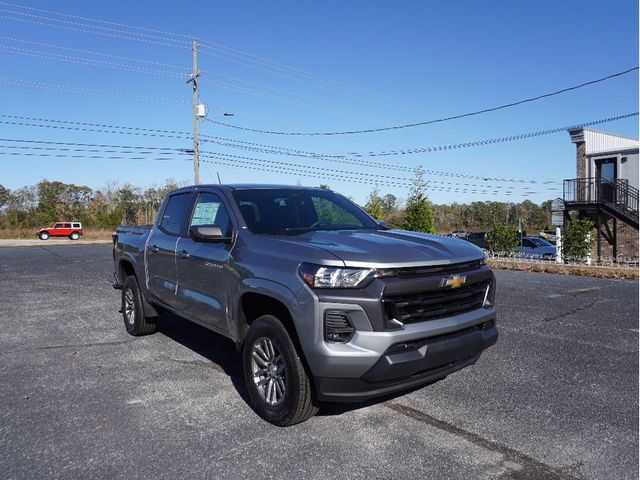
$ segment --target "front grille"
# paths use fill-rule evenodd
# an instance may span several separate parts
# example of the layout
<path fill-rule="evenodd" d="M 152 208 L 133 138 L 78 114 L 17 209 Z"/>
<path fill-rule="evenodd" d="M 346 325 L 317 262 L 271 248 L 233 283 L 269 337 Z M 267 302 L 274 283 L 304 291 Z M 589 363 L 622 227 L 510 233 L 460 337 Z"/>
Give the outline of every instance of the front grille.
<path fill-rule="evenodd" d="M 452 289 L 441 289 L 432 291 L 408 294 L 384 296 L 382 300 L 388 320 L 395 319 L 405 324 L 440 318 L 459 314 L 481 308 L 483 303 L 487 287 L 492 282 L 488 280 Z"/>
<path fill-rule="evenodd" d="M 476 260 L 468 262 L 451 264 L 447 265 L 413 267 L 386 270 L 387 276 L 395 276 L 401 278 L 419 277 L 428 275 L 458 273 L 477 269 L 484 264 L 484 260 Z"/>

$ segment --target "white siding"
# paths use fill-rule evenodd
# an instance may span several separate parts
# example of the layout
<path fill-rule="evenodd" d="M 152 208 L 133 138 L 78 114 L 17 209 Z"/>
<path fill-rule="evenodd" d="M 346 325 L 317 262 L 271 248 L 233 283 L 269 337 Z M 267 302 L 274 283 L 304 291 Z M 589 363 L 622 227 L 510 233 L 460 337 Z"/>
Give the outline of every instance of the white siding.
<path fill-rule="evenodd" d="M 639 157 L 638 153 L 623 156 L 622 159 L 626 158 L 626 161 L 620 163 L 618 167 L 618 177 L 624 179 L 628 179 L 630 185 L 638 189 L 639 177 Z"/>
<path fill-rule="evenodd" d="M 614 152 L 632 149 L 638 149 L 640 145 L 640 141 L 603 132 L 584 129 L 584 136 L 586 155 L 591 155 L 608 152 Z"/>

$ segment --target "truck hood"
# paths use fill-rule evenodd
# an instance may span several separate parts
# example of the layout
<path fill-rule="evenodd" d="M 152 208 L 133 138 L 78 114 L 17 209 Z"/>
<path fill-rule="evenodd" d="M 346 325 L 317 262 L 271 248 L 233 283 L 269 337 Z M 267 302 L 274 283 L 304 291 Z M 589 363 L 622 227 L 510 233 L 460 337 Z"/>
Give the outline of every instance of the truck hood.
<path fill-rule="evenodd" d="M 282 238 L 282 241 L 322 249 L 329 252 L 342 260 L 348 267 L 379 268 L 394 268 L 452 264 L 482 259 L 484 255 L 481 249 L 464 240 L 401 230 L 350 230 L 348 231 L 314 231 L 295 236 Z"/>

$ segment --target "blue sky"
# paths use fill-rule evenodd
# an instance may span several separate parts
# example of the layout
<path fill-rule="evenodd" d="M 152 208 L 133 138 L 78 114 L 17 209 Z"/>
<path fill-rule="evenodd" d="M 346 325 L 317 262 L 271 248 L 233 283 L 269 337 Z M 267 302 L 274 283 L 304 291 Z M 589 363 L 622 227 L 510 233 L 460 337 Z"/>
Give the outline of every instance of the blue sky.
<path fill-rule="evenodd" d="M 0 114 L 182 132 L 191 132 L 191 91 L 184 79 L 191 69 L 190 35 L 203 40 L 199 56 L 201 100 L 209 106 L 208 118 L 250 128 L 287 131 L 329 131 L 371 128 L 432 119 L 490 107 L 570 86 L 638 65 L 638 5 L 635 1 L 441 2 L 146 2 L 51 2 L 0 2 Z M 323 182 L 363 203 L 377 176 L 381 192 L 407 197 L 406 172 L 391 168 L 422 166 L 448 175 L 426 174 L 433 202 L 530 199 L 539 202 L 557 195 L 563 179 L 575 176 L 575 153 L 567 133 L 560 133 L 514 142 L 430 153 L 364 158 L 389 165 L 380 167 L 314 158 L 276 155 L 202 142 L 200 150 L 248 158 L 225 157 L 225 165 L 213 158 L 201 166 L 201 181 L 216 182 L 218 173 L 225 183 L 253 182 L 319 184 L 318 171 L 331 175 Z M 555 97 L 493 113 L 429 126 L 373 134 L 327 137 L 293 137 L 248 133 L 201 120 L 202 135 L 333 155 L 447 145 L 555 128 L 637 111 L 639 76 L 635 73 Z M 12 189 L 46 178 L 101 187 L 108 181 L 146 186 L 171 178 L 192 182 L 192 165 L 185 154 L 133 154 L 11 149 L 6 146 L 27 145 L 2 141 L 0 183 Z M 190 139 L 0 124 L 1 138 L 130 146 L 191 148 Z M 637 117 L 595 127 L 637 137 Z M 87 21 L 79 16 L 180 34 L 186 37 Z M 494 177 L 558 182 L 554 185 L 485 181 Z M 74 155 L 85 158 L 41 157 L 37 154 Z M 123 156 L 127 159 L 86 158 L 90 156 Z M 259 171 L 255 167 L 288 170 L 284 172 Z M 473 181 L 448 173 L 478 176 Z M 67 14 L 58 17 L 43 10 Z"/>

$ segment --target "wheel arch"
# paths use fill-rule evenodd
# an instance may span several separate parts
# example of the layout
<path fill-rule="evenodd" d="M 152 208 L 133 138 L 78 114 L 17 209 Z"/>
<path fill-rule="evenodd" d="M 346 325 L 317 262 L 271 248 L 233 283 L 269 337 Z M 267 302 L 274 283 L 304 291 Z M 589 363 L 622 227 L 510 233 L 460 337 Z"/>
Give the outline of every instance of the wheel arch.
<path fill-rule="evenodd" d="M 132 259 L 128 257 L 119 258 L 118 265 L 118 281 L 122 286 L 127 276 L 133 276 L 135 277 L 139 287 L 143 305 L 145 316 L 149 317 L 158 316 L 159 313 L 155 307 L 147 301 L 145 293 L 144 283 L 141 284 L 140 279 L 139 279 Z"/>
<path fill-rule="evenodd" d="M 297 300 L 293 292 L 283 285 L 264 279 L 245 279 L 234 303 L 236 310 L 235 315 L 236 321 L 232 323 L 232 334 L 238 349 L 240 349 L 251 323 L 261 316 L 266 315 L 272 315 L 276 317 L 283 323 L 300 354 L 302 353 L 298 332 L 294 319 L 297 313 Z"/>

